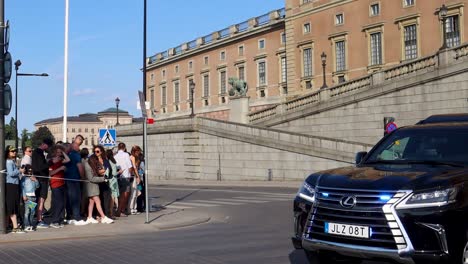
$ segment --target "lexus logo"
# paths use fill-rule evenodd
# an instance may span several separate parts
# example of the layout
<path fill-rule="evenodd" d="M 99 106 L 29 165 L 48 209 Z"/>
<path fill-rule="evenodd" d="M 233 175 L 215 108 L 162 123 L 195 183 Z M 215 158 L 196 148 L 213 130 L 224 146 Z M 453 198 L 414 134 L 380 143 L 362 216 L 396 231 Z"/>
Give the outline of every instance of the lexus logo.
<path fill-rule="evenodd" d="M 356 204 L 356 197 L 354 196 L 344 196 L 340 201 L 341 206 L 345 208 L 353 208 Z"/>

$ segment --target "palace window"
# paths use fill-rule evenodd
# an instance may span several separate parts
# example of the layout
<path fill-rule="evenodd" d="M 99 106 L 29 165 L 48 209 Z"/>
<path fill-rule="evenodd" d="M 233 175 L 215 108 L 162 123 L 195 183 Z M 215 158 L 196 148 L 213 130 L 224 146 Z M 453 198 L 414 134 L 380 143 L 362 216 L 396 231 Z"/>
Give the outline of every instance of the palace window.
<path fill-rule="evenodd" d="M 346 70 L 346 61 L 345 46 L 345 42 L 344 40 L 342 41 L 337 41 L 335 44 L 335 49 L 336 61 L 335 59 L 336 70 L 337 72 Z"/>
<path fill-rule="evenodd" d="M 179 103 L 180 99 L 180 91 L 179 82 L 174 82 L 174 103 L 177 104 Z"/>
<path fill-rule="evenodd" d="M 382 64 L 382 34 L 381 32 L 378 32 L 370 34 L 370 45 L 371 65 L 378 65 Z"/>
<path fill-rule="evenodd" d="M 312 75 L 312 49 L 310 48 L 306 48 L 304 49 L 303 50 L 303 77 L 311 77 Z"/>
<path fill-rule="evenodd" d="M 344 24 L 344 16 L 341 12 L 339 15 L 338 13 L 335 17 L 335 25 L 340 25 Z"/>
<path fill-rule="evenodd" d="M 163 106 L 165 106 L 167 103 L 167 97 L 166 90 L 166 86 L 162 86 L 161 89 L 161 101 Z"/>
<path fill-rule="evenodd" d="M 220 71 L 220 94 L 222 95 L 226 94 L 226 71 L 224 70 L 222 71 Z"/>
<path fill-rule="evenodd" d="M 286 70 L 287 72 L 286 65 L 286 58 L 287 57 L 283 56 L 280 58 L 281 64 L 281 82 L 284 83 L 287 81 L 287 74 Z"/>
<path fill-rule="evenodd" d="M 370 5 L 370 15 L 372 16 L 376 16 L 380 14 L 380 5 L 379 3 L 375 3 Z"/>
<path fill-rule="evenodd" d="M 266 63 L 265 61 L 262 61 L 258 62 L 258 84 L 259 86 L 263 86 L 266 85 Z"/>
<path fill-rule="evenodd" d="M 209 97 L 209 76 L 210 75 L 207 74 L 203 75 L 203 97 Z"/>
<path fill-rule="evenodd" d="M 417 40 L 417 25 L 413 24 L 404 27 L 404 42 L 405 60 L 407 60 L 414 59 L 418 57 Z"/>
<path fill-rule="evenodd" d="M 460 33 L 459 16 L 457 15 L 453 15 L 455 16 L 451 16 L 447 17 L 446 24 L 446 36 L 447 46 L 450 47 L 454 47 L 460 45 Z"/>

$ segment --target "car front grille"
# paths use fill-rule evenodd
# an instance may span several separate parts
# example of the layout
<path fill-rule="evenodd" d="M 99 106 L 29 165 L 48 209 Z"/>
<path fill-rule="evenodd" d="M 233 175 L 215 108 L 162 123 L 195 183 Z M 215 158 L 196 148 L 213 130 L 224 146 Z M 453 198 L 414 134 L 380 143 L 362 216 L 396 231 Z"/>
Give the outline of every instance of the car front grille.
<path fill-rule="evenodd" d="M 392 206 L 406 194 L 405 192 L 381 192 L 362 190 L 353 190 L 329 188 L 317 187 L 315 197 L 316 201 L 312 209 L 308 219 L 304 234 L 305 238 L 360 246 L 375 247 L 394 250 L 406 248 L 406 243 L 401 230 L 401 225 L 392 212 Z M 325 223 L 328 222 L 364 226 L 368 226 L 371 231 L 370 238 L 363 238 L 343 236 L 325 233 Z M 343 205 L 343 201 L 348 197 L 354 197 L 356 203 L 350 208 Z"/>

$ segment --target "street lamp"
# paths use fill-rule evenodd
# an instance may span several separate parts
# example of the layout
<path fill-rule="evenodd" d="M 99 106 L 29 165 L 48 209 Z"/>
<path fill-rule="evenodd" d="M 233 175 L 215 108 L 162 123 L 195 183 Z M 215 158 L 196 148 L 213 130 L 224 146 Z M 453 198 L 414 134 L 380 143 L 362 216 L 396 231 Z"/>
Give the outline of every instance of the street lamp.
<path fill-rule="evenodd" d="M 446 21 L 447 17 L 448 9 L 445 5 L 446 4 L 443 4 L 440 9 L 439 12 L 439 16 L 442 22 L 443 30 L 443 43 L 441 48 L 439 49 L 442 50 L 443 50 L 447 48 L 446 30 Z"/>
<path fill-rule="evenodd" d="M 119 107 L 120 99 L 117 97 L 115 100 L 117 111 L 117 120 L 116 125 L 119 125 Z"/>
<path fill-rule="evenodd" d="M 190 97 L 190 102 L 191 112 L 190 117 L 193 118 L 195 116 L 194 111 L 194 96 L 195 84 L 193 80 L 191 79 L 189 83 Z"/>
<path fill-rule="evenodd" d="M 19 68 L 22 64 L 20 60 L 18 60 L 14 63 L 16 72 L 15 81 L 15 129 L 16 133 L 15 140 L 15 148 L 18 149 L 18 136 L 19 138 L 18 131 L 18 76 L 24 76 L 29 77 L 27 76 L 45 77 L 50 76 L 46 73 L 37 74 L 27 73 L 18 73 Z"/>
<path fill-rule="evenodd" d="M 325 69 L 326 65 L 326 60 L 327 54 L 326 56 L 325 52 L 322 52 L 321 57 L 323 72 L 323 84 L 321 88 L 322 89 L 327 88 L 326 81 Z"/>

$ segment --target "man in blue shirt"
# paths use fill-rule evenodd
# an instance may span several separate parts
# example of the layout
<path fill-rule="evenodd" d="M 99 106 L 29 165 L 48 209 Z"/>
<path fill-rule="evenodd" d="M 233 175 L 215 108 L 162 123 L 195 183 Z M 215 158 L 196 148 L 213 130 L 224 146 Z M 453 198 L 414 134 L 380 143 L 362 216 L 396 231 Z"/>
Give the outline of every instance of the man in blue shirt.
<path fill-rule="evenodd" d="M 80 149 L 80 145 L 83 143 L 84 139 L 82 135 L 77 135 L 74 139 L 73 143 L 68 146 L 66 150 L 70 159 L 70 162 L 66 163 L 65 180 L 66 178 L 66 188 L 67 202 L 66 209 L 68 221 L 68 224 L 81 225 L 86 225 L 85 221 L 81 219 L 80 211 L 81 199 L 81 191 L 80 180 L 84 178 L 84 168 L 81 162 Z"/>

